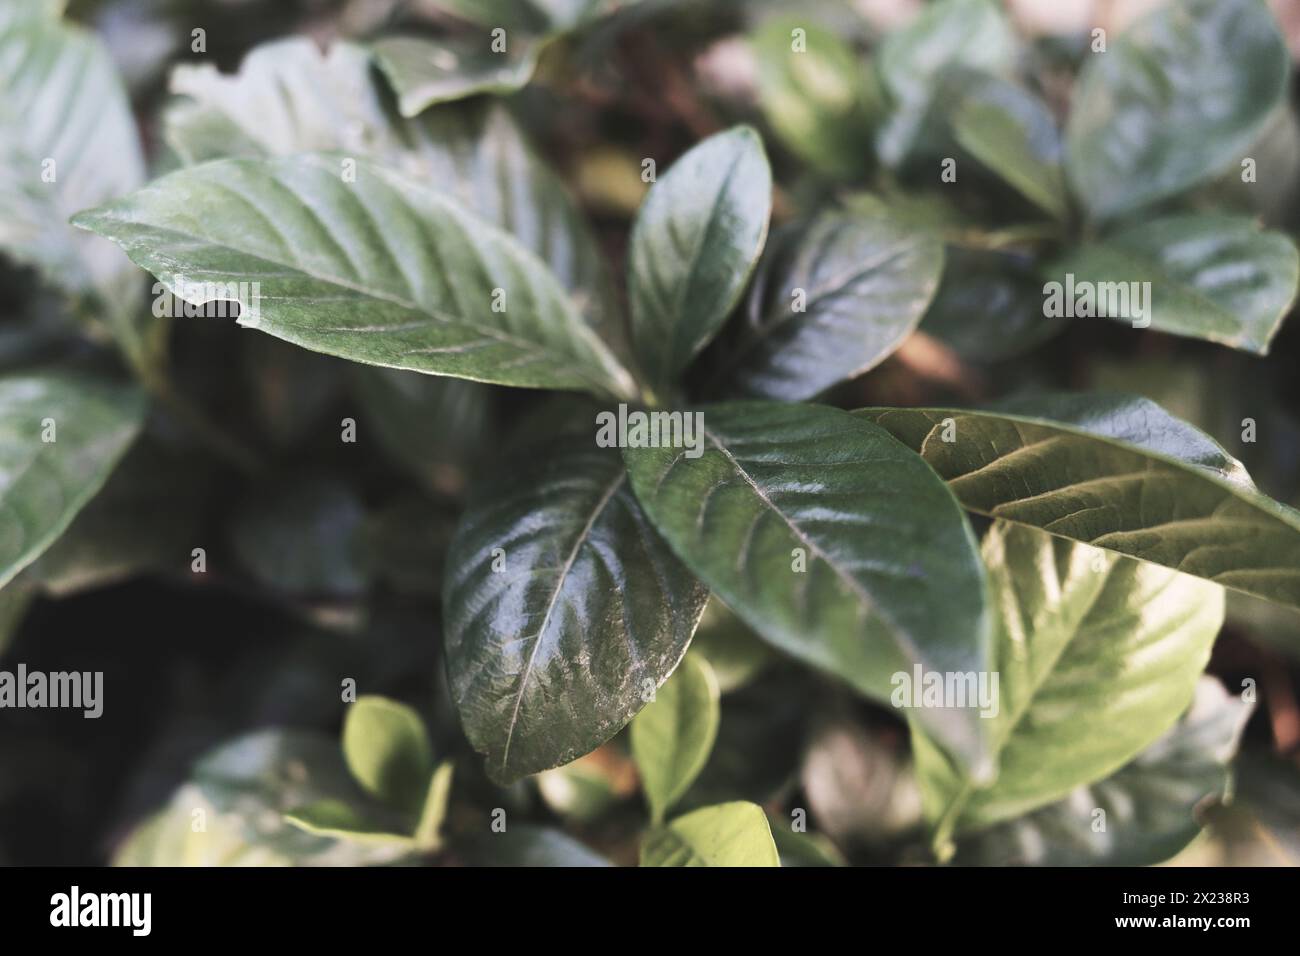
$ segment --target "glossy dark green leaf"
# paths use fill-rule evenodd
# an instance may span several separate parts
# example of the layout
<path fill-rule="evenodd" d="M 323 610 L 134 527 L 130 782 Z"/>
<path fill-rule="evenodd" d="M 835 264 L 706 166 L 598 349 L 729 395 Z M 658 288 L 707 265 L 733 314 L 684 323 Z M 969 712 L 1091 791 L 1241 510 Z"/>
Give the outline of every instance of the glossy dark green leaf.
<path fill-rule="evenodd" d="M 471 745 L 487 756 L 488 773 L 503 783 L 562 764 L 598 747 L 624 726 L 647 702 L 681 660 L 708 595 L 657 536 L 633 496 L 618 452 L 594 446 L 595 421 L 589 433 L 581 422 L 572 434 L 544 434 L 503 466 L 470 507 L 449 550 L 444 595 L 447 664 L 451 691 Z"/>
<path fill-rule="evenodd" d="M 1063 798 L 1077 787 L 1108 777 L 1154 742 L 1186 710 L 1224 618 L 1224 589 L 1212 583 L 1025 527 L 999 522 L 989 532 L 982 547 L 999 616 L 994 669 L 999 681 L 986 714 L 998 766 L 995 782 L 982 788 L 970 782 L 920 734 L 913 735 L 917 767 L 927 818 L 936 824 L 939 845 L 948 837 L 1019 816 Z"/>
<path fill-rule="evenodd" d="M 633 339 L 640 363 L 655 386 L 670 383 L 717 333 L 740 297 L 765 243 L 771 206 L 771 174 L 760 138 L 747 126 L 714 135 L 688 151 L 652 186 L 637 216 L 630 239 L 628 280 Z"/>
<path fill-rule="evenodd" d="M 0 520 L 0 588 L 51 546 L 100 489 L 139 431 L 145 412 L 145 398 L 139 391 L 80 374 L 49 372 L 38 374 L 0 376 Z"/>
<path fill-rule="evenodd" d="M 939 283 L 943 265 L 943 246 L 938 240 L 886 214 L 869 215 L 829 213 L 815 219 L 806 230 L 790 234 L 787 241 L 773 247 L 760 269 L 749 320 L 724 349 L 725 389 L 738 395 L 798 401 L 811 398 L 838 383 L 855 377 L 883 361 L 919 323 Z"/>
<path fill-rule="evenodd" d="M 842 678 L 858 691 L 882 701 L 890 699 L 892 674 L 918 666 L 939 671 L 983 671 L 989 649 L 983 572 L 969 525 L 943 483 L 920 459 L 881 430 L 834 408 L 749 401 L 708 406 L 702 411 L 706 450 L 696 459 L 674 448 L 626 448 L 624 452 L 635 493 L 654 523 L 683 561 L 758 633 L 785 652 Z M 929 710 L 923 718 L 964 763 L 978 763 L 982 747 L 980 722 L 969 709 Z"/>
<path fill-rule="evenodd" d="M 953 119 L 954 134 L 958 143 L 978 160 L 1042 209 L 1059 220 L 1068 217 L 1069 205 L 1063 165 L 1063 150 L 1061 134 L 1047 105 L 1029 91 L 1011 82 L 984 76 L 967 90 Z"/>
<path fill-rule="evenodd" d="M 627 338 L 613 284 L 598 247 L 562 182 L 535 154 L 506 108 L 485 100 L 428 111 L 413 120 L 398 116 L 372 74 L 369 53 L 355 45 L 338 41 L 323 54 L 310 39 L 292 38 L 263 44 L 249 53 L 235 75 L 222 74 L 209 64 L 177 66 L 171 77 L 171 89 L 182 99 L 164 115 L 164 137 L 188 164 L 238 156 L 271 157 L 310 151 L 337 151 L 371 158 L 432 186 L 504 229 L 543 259 L 565 286 L 584 315 L 610 344 L 620 345 Z"/>
<path fill-rule="evenodd" d="M 761 807 L 752 803 L 737 801 L 699 809 L 649 831 L 643 839 L 640 861 L 642 867 L 768 867 L 781 866 L 767 819 Z"/>
<path fill-rule="evenodd" d="M 1042 281 L 1026 256 L 949 246 L 945 252 L 943 277 L 921 323 L 920 330 L 937 338 L 965 359 L 987 363 L 1015 357 L 1033 349 L 1056 335 L 1068 324 L 1069 319 L 1044 317 Z"/>
<path fill-rule="evenodd" d="M 883 109 L 882 96 L 873 73 L 866 69 L 859 55 L 834 32 L 811 23 L 806 17 L 783 17 L 767 21 L 751 40 L 758 62 L 759 97 L 766 117 L 786 148 L 815 168 L 833 177 L 852 179 L 869 172 L 872 162 L 872 130 Z M 796 48 L 796 30 L 801 31 Z"/>
<path fill-rule="evenodd" d="M 1191 707 L 1172 729 L 1114 774 L 1095 783 L 1077 788 L 1063 799 L 1034 812 L 983 831 L 959 843 L 955 863 L 973 865 L 1089 865 L 1134 866 L 1152 865 L 1171 858 L 1201 832 L 1202 814 L 1208 805 L 1224 800 L 1230 789 L 1230 767 L 1245 723 L 1254 707 L 1237 696 L 1230 696 L 1214 678 L 1201 677 Z"/>
<path fill-rule="evenodd" d="M 117 849 L 113 861 L 116 866 L 213 866 L 358 865 L 392 862 L 406 856 L 411 849 L 405 841 L 366 841 L 309 833 L 285 820 L 285 812 L 328 799 L 349 806 L 365 806 L 365 797 L 346 771 L 336 739 L 298 731 L 261 731 L 228 742 L 207 755 L 196 765 L 191 779 L 176 790 L 166 807 L 137 827 Z"/>
<path fill-rule="evenodd" d="M 910 24 L 888 33 L 881 45 L 878 62 L 882 80 L 893 101 L 891 114 L 877 134 L 877 148 L 882 160 L 889 166 L 900 166 L 918 146 L 933 135 L 933 125 L 942 122 L 950 105 L 942 91 L 944 74 L 965 68 L 999 74 L 1010 69 L 1016 50 L 1015 36 L 1000 6 L 992 0 L 942 0 L 927 6 Z"/>
<path fill-rule="evenodd" d="M 945 480 L 964 507 L 977 513 L 1031 526 L 1208 579 L 1238 590 L 1300 608 L 1300 513 L 1259 493 L 1242 467 L 1208 436 L 1145 399 L 1117 395 L 1060 393 L 1025 398 L 986 412 L 951 409 L 868 409 L 857 413 L 879 424 L 922 455 Z"/>
<path fill-rule="evenodd" d="M 422 719 L 415 710 L 395 700 L 375 695 L 367 695 L 358 698 L 348 709 L 342 736 L 343 753 L 350 772 L 365 790 L 388 805 L 408 813 L 414 820 L 424 805 L 434 767 L 431 745 Z"/>
<path fill-rule="evenodd" d="M 1103 283 L 1128 283 L 1130 306 L 1120 306 L 1110 317 L 1126 323 L 1148 322 L 1153 330 L 1208 340 L 1264 355 L 1295 300 L 1300 279 L 1300 253 L 1291 239 L 1281 232 L 1261 230 L 1252 219 L 1220 214 L 1182 214 L 1140 223 L 1068 253 L 1044 274 L 1065 288 L 1065 274 L 1073 274 L 1075 283 L 1092 282 L 1100 301 Z M 1131 291 L 1149 281 L 1145 315 L 1138 316 Z M 1097 314 L 1110 312 L 1098 301 Z"/>
<path fill-rule="evenodd" d="M 364 161 L 356 161 L 354 182 L 348 182 L 351 159 L 317 154 L 270 160 L 222 160 L 175 172 L 132 195 L 76 217 L 76 224 L 113 239 L 175 294 L 190 301 L 238 300 L 243 310 L 240 323 L 313 350 L 371 364 L 520 386 L 586 389 L 618 395 L 631 394 L 631 378 L 581 318 L 559 284 L 543 263 L 514 239 L 414 181 Z"/>
<path fill-rule="evenodd" d="M 1110 219 L 1187 189 L 1239 161 L 1282 96 L 1289 68 L 1287 49 L 1272 14 L 1261 0 L 1184 0 L 1160 7 L 1108 43 L 1107 50 L 1090 54 L 1077 84 L 1067 131 L 1067 172 L 1077 197 L 1095 219 Z"/>
<path fill-rule="evenodd" d="M 630 744 L 654 823 L 662 823 L 667 812 L 688 789 L 707 761 L 718 731 L 720 693 L 716 678 L 708 662 L 693 654 L 686 657 L 670 679 L 659 689 L 654 700 L 637 715 L 630 726 Z"/>

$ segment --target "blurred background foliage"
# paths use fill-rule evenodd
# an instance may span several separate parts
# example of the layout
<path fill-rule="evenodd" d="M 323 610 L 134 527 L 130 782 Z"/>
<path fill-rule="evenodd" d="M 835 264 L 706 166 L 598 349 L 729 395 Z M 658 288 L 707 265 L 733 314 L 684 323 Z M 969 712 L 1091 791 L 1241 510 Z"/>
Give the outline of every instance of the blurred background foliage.
<path fill-rule="evenodd" d="M 442 555 L 464 497 L 489 470 L 536 395 L 401 372 L 376 372 L 236 329 L 228 319 L 179 319 L 171 332 L 170 363 L 179 401 L 159 410 L 142 440 L 64 539 L 0 597 L 0 668 L 21 660 L 34 670 L 105 670 L 107 709 L 97 722 L 63 711 L 10 711 L 0 723 L 0 864 L 106 863 L 138 823 L 173 799 L 182 811 L 206 799 L 222 823 L 197 847 L 187 826 L 162 818 L 130 843 L 125 861 L 361 862 L 365 855 L 318 856 L 321 844 L 285 830 L 279 815 L 305 793 L 330 792 L 341 723 L 340 680 L 411 703 L 427 723 L 434 753 L 456 763 L 441 863 L 635 862 L 644 812 L 624 733 L 591 755 L 503 791 L 489 783 L 463 738 L 442 687 L 438 597 Z M 801 1 L 798 21 L 826 36 L 832 53 L 796 70 L 786 55 L 792 12 L 789 2 L 647 0 L 611 6 L 610 15 L 546 45 L 531 84 L 505 98 L 508 109 L 593 222 L 601 253 L 620 271 L 629 222 L 643 194 L 642 158 L 667 162 L 702 137 L 744 120 L 762 129 L 777 177 L 776 225 L 790 225 L 831 198 L 872 191 L 943 233 L 950 249 L 943 285 L 920 330 L 880 367 L 830 396 L 842 406 L 977 403 L 1031 385 L 1125 391 L 1146 395 L 1225 442 L 1269 495 L 1300 505 L 1300 324 L 1285 325 L 1266 358 L 1099 321 L 1051 322 L 1042 318 L 1038 280 L 1014 234 L 1033 207 L 996 181 L 971 176 L 954 203 L 930 195 L 908 163 L 879 161 L 908 147 L 897 116 L 866 57 L 879 55 L 881 38 L 921 12 L 920 0 Z M 762 645 L 714 601 L 693 646 L 717 671 L 722 695 L 717 745 L 681 808 L 742 798 L 765 807 L 785 864 L 907 863 L 927 860 L 904 724 Z M 258 43 L 296 33 L 322 44 L 392 34 L 454 35 L 467 5 L 451 0 L 71 0 L 68 14 L 101 36 L 126 80 L 154 174 L 178 164 L 161 128 L 172 68 L 201 60 L 231 73 Z M 1233 802 L 1207 810 L 1208 829 L 1175 862 L 1214 865 L 1300 862 L 1300 615 L 1235 594 L 1209 670 L 1231 690 L 1256 679 L 1261 700 L 1247 728 Z M 1093 24 L 1120 31 L 1155 0 L 1009 0 L 1019 73 L 1062 116 Z M 1293 95 L 1255 151 L 1268 172 L 1249 193 L 1230 177 L 1177 198 L 1178 208 L 1235 208 L 1296 234 L 1300 158 Z M 0 263 L 0 369 L 70 348 L 58 334 L 68 317 L 22 269 Z M 492 808 L 529 822 L 503 841 L 482 840 Z M 1294 4 L 1275 4 L 1293 51 L 1300 52 L 1300 17 Z M 1001 55 L 993 36 L 963 47 L 973 59 Z M 1232 441 L 1247 416 L 1258 421 L 1259 442 Z M 191 573 L 191 548 L 206 549 L 207 573 Z M 193 29 L 206 30 L 207 55 L 190 52 Z M 809 833 L 791 834 L 788 820 L 805 809 Z M 356 443 L 339 441 L 346 419 L 356 420 Z M 196 433 L 188 409 L 219 425 Z"/>

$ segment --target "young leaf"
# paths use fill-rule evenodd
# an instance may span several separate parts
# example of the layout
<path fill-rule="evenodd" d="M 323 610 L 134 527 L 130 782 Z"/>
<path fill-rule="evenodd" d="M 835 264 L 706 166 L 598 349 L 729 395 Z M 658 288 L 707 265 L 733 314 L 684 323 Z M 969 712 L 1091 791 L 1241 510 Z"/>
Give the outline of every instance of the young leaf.
<path fill-rule="evenodd" d="M 1173 728 L 1109 778 L 1075 789 L 1064 799 L 960 841 L 954 862 L 963 865 L 1085 865 L 1138 866 L 1153 865 L 1172 857 L 1201 832 L 1200 816 L 1208 803 L 1223 801 L 1230 789 L 1230 764 L 1237 751 L 1240 735 L 1254 706 L 1228 693 L 1213 677 L 1201 677 L 1191 706 Z"/>
<path fill-rule="evenodd" d="M 1091 52 L 1077 85 L 1067 131 L 1066 172 L 1077 196 L 1095 220 L 1108 220 L 1177 193 L 1210 178 L 1242 157 L 1283 95 L 1289 67 L 1288 51 L 1271 12 L 1258 0 L 1186 0 L 1161 6 L 1110 42 L 1105 52 Z"/>
<path fill-rule="evenodd" d="M 431 746 L 422 719 L 413 709 L 401 703 L 384 697 L 369 695 L 360 697 L 348 709 L 342 736 L 343 752 L 350 772 L 366 791 L 393 807 L 415 816 L 423 808 L 434 766 Z"/>
<path fill-rule="evenodd" d="M 188 301 L 239 300 L 242 324 L 313 350 L 365 363 L 526 387 L 582 389 L 619 396 L 632 394 L 631 377 L 578 315 L 556 279 L 537 258 L 514 239 L 414 181 L 363 161 L 317 154 L 270 160 L 222 160 L 175 172 L 125 198 L 76 216 L 75 224 L 113 239 L 178 297 Z"/>
<path fill-rule="evenodd" d="M 505 51 L 494 51 L 492 33 L 477 30 L 435 42 L 417 37 L 394 36 L 377 40 L 372 45 L 377 64 L 398 94 L 401 114 L 412 118 L 434 104 L 461 99 L 476 94 L 502 94 L 512 92 L 527 84 L 535 69 L 543 43 L 538 38 L 505 36 Z"/>
<path fill-rule="evenodd" d="M 413 838 L 417 846 L 424 852 L 436 851 L 442 844 L 442 827 L 447 817 L 454 766 L 453 761 L 447 760 L 438 765 L 429 782 L 426 795 Z"/>
<path fill-rule="evenodd" d="M 710 405 L 703 410 L 704 452 L 695 459 L 673 448 L 626 448 L 624 454 L 634 489 L 653 522 L 682 560 L 761 636 L 799 659 L 841 677 L 860 692 L 881 701 L 890 699 L 893 674 L 918 666 L 939 671 L 982 671 L 988 666 L 989 642 L 984 576 L 971 531 L 955 500 L 924 462 L 885 433 L 844 412 L 827 407 L 751 402 Z M 982 723 L 972 709 L 926 711 L 923 719 L 965 765 L 979 763 Z"/>
<path fill-rule="evenodd" d="M 880 48 L 879 69 L 885 87 L 893 101 L 893 111 L 877 135 L 877 149 L 882 160 L 892 168 L 903 164 L 920 146 L 934 139 L 934 127 L 944 124 L 948 106 L 943 88 L 944 77 L 963 68 L 1001 74 L 1011 68 L 1016 50 L 1015 36 L 1000 6 L 990 0 L 944 0 L 927 6 L 909 25 L 887 34 Z"/>
<path fill-rule="evenodd" d="M 963 97 L 952 122 L 956 141 L 977 159 L 1055 219 L 1065 219 L 1070 212 L 1063 166 L 1063 150 L 1061 136 L 1050 110 L 1038 97 L 1016 84 L 994 77 L 982 77 L 971 85 Z"/>
<path fill-rule="evenodd" d="M 338 799 L 326 798 L 287 811 L 284 816 L 286 823 L 309 834 L 381 847 L 390 847 L 403 851 L 414 850 L 412 837 L 389 831 L 357 810 L 353 805 Z"/>
<path fill-rule="evenodd" d="M 630 744 L 651 811 L 651 823 L 661 823 L 667 812 L 684 794 L 706 763 L 716 737 L 720 715 L 718 682 L 709 664 L 696 655 L 688 655 L 652 701 L 635 718 L 630 727 Z"/>
<path fill-rule="evenodd" d="M 1218 214 L 1182 214 L 1140 223 L 1071 252 L 1049 269 L 1049 277 L 1065 286 L 1065 275 L 1073 274 L 1075 283 L 1090 282 L 1100 292 L 1104 283 L 1123 283 L 1128 290 L 1150 282 L 1146 303 L 1150 328 L 1171 334 L 1205 339 L 1264 355 L 1295 300 L 1300 276 L 1300 255 L 1294 242 L 1282 232 L 1264 231 L 1250 218 Z M 1119 314 L 1107 316 L 1123 322 L 1134 322 L 1137 303 L 1130 303 L 1126 313 L 1120 298 Z M 1106 304 L 1098 301 L 1097 312 L 1104 314 Z"/>
<path fill-rule="evenodd" d="M 755 316 L 727 343 L 725 388 L 740 395 L 796 401 L 810 399 L 835 384 L 856 377 L 885 359 L 919 323 L 939 283 L 943 265 L 943 244 L 884 213 L 869 215 L 828 213 L 769 252 L 755 287 Z"/>
<path fill-rule="evenodd" d="M 656 827 L 645 835 L 641 850 L 640 865 L 644 867 L 693 867 L 710 866 L 733 867 L 775 867 L 781 864 L 766 816 L 759 805 L 738 801 L 703 808 L 677 818 L 666 825 Z"/>
<path fill-rule="evenodd" d="M 644 706 L 681 660 L 708 595 L 658 538 L 633 496 L 618 453 L 595 447 L 589 432 L 568 434 L 548 433 L 510 462 L 470 506 L 449 549 L 444 594 L 447 666 L 452 695 L 471 745 L 487 756 L 487 772 L 502 784 L 562 764 L 591 751 L 614 735 Z"/>
<path fill-rule="evenodd" d="M 927 818 L 937 822 L 938 838 L 1011 819 L 1060 799 L 1075 788 L 1110 776 L 1167 731 L 1188 706 L 1224 617 L 1223 588 L 1187 575 L 1001 521 L 988 532 L 983 548 L 993 594 L 1001 613 L 997 635 L 996 672 L 1000 675 L 996 714 L 989 720 L 998 763 L 996 782 L 981 790 L 971 784 L 920 733 L 912 735 Z"/>
<path fill-rule="evenodd" d="M 323 54 L 310 39 L 292 38 L 262 44 L 247 54 L 237 74 L 223 74 L 210 64 L 178 66 L 171 75 L 170 89 L 182 99 L 164 114 L 164 137 L 189 165 L 220 158 L 285 156 L 307 151 L 333 151 L 368 157 L 431 185 L 511 234 L 543 260 L 570 293 L 582 313 L 607 343 L 625 351 L 626 332 L 610 275 L 596 242 L 561 180 L 535 154 L 507 109 L 486 99 L 430 111 L 410 120 L 396 115 L 384 91 L 372 75 L 370 54 L 357 45 L 337 41 Z"/>
<path fill-rule="evenodd" d="M 49 372 L 38 374 L 0 376 L 0 501 L 0 588 L 49 548 L 100 489 L 141 428 L 146 406 L 142 392 L 75 373 Z"/>
<path fill-rule="evenodd" d="M 1027 398 L 986 412 L 945 409 L 867 409 L 856 413 L 881 425 L 931 463 L 967 510 L 1033 527 L 1186 572 L 1253 595 L 1300 608 L 1300 513 L 1258 492 L 1242 467 L 1209 437 L 1145 399 L 1126 396 L 1052 394 Z"/>
<path fill-rule="evenodd" d="M 867 173 L 871 167 L 872 129 L 883 109 L 882 94 L 873 73 L 864 69 L 855 51 L 834 32 L 817 26 L 803 17 L 784 17 L 767 21 L 751 40 L 758 60 L 759 97 L 766 116 L 785 147 L 813 167 L 835 178 L 853 179 Z M 795 47 L 795 30 L 803 30 L 803 46 Z"/>
<path fill-rule="evenodd" d="M 715 335 L 738 300 L 761 253 L 766 238 L 771 207 L 771 173 L 759 136 L 749 127 L 739 127 L 707 139 L 687 152 L 651 187 L 634 225 L 630 241 L 628 282 L 633 338 L 641 365 L 656 386 L 671 382 Z"/>

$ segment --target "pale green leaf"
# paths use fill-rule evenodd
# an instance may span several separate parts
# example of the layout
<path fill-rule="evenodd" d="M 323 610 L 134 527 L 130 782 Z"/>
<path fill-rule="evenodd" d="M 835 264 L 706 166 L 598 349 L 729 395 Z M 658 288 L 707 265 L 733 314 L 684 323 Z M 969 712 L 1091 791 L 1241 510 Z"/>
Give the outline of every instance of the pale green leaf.
<path fill-rule="evenodd" d="M 414 816 L 420 812 L 424 804 L 434 767 L 431 745 L 422 719 L 413 709 L 397 701 L 373 695 L 358 698 L 348 709 L 342 736 L 343 753 L 352 775 L 366 791 L 391 806 Z"/>
<path fill-rule="evenodd" d="M 1224 590 L 1211 582 L 1016 525 L 999 522 L 989 532 L 982 547 L 999 616 L 994 672 L 999 678 L 992 706 L 980 714 L 988 720 L 998 767 L 995 783 L 982 788 L 971 783 L 918 732 L 913 738 L 926 815 L 938 828 L 937 841 L 1022 815 L 1063 798 L 1077 787 L 1102 780 L 1127 763 L 1169 729 L 1188 706 L 1224 618 Z"/>
<path fill-rule="evenodd" d="M 643 840 L 639 865 L 649 867 L 773 867 L 781 865 L 766 816 L 759 805 L 737 801 L 699 809 L 649 831 Z"/>
<path fill-rule="evenodd" d="M 686 657 L 670 679 L 659 689 L 654 700 L 637 715 L 630 728 L 630 745 L 650 808 L 652 823 L 661 823 L 666 814 L 685 792 L 705 765 L 716 737 L 720 716 L 718 683 L 708 662 L 693 654 Z"/>

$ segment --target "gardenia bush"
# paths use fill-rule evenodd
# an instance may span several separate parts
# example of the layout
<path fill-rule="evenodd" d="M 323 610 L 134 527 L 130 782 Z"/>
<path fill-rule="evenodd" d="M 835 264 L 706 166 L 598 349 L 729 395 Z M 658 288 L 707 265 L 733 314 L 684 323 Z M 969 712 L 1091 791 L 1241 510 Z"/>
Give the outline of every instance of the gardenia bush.
<path fill-rule="evenodd" d="M 114 21 L 114 4 L 5 3 L 0 9 L 0 286 L 0 670 L 102 672 L 101 720 L 123 739 L 103 758 L 83 720 L 52 722 L 23 681 L 0 682 L 1 755 L 0 808 L 38 805 L 80 753 L 87 769 L 25 835 L 0 836 L 0 859 L 157 864 L 841 865 L 845 863 L 1117 864 L 1256 861 L 1295 841 L 1294 692 L 1300 586 L 1295 336 L 1284 328 L 1299 282 L 1292 56 L 1263 0 L 1194 0 L 1158 5 L 1133 23 L 1089 22 L 1034 36 L 993 0 L 939 0 L 888 26 L 846 5 L 441 0 L 436 11 L 354 3 L 283 26 L 179 6 L 152 23 Z M 109 51 L 116 36 L 170 35 L 172 49 L 124 74 Z M 63 806 L 93 818 L 59 837 Z"/>

